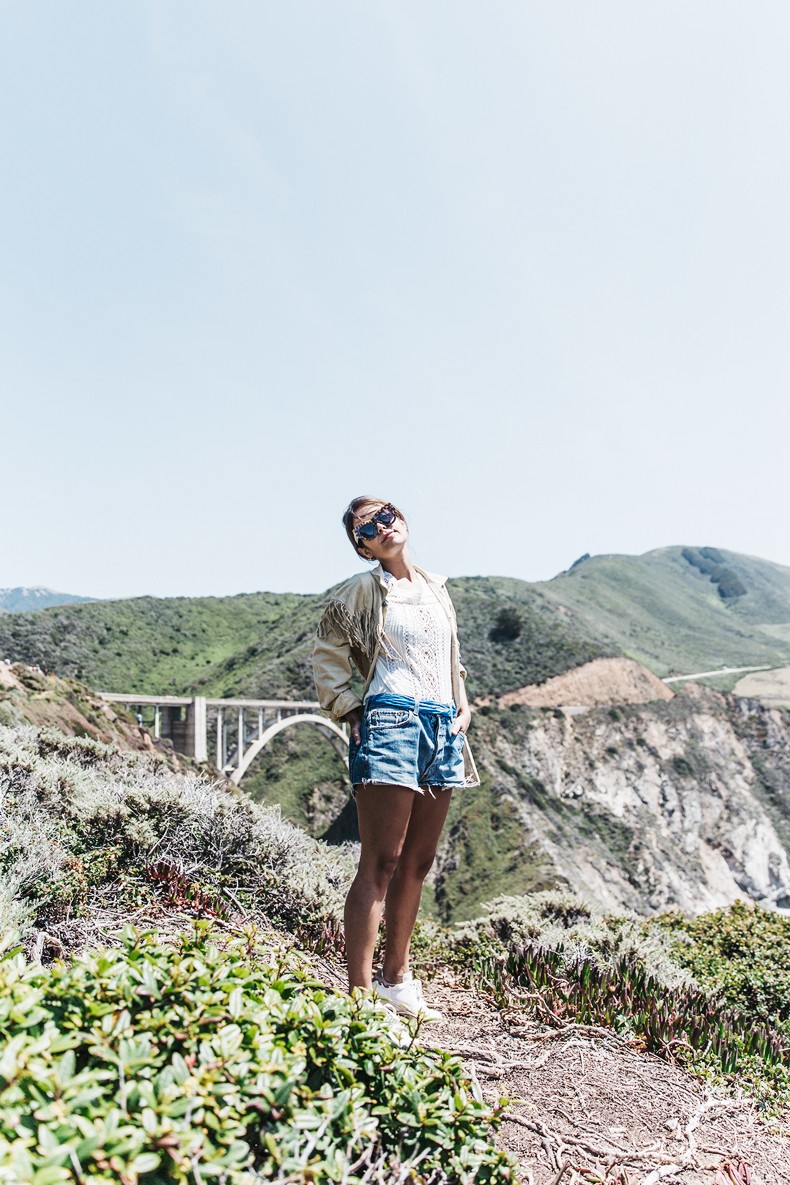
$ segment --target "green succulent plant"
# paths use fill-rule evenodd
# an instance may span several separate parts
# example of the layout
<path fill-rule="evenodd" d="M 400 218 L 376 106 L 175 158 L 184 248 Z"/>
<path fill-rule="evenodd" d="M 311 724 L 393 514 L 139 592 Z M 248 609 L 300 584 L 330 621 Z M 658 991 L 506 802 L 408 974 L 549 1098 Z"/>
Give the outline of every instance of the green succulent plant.
<path fill-rule="evenodd" d="M 211 1181 L 240 1185 L 260 1179 L 286 1182 L 357 1182 L 375 1165 L 401 1166 L 414 1182 L 503 1185 L 514 1180 L 511 1162 L 491 1145 L 491 1132 L 499 1117 L 464 1076 L 458 1058 L 413 1044 L 404 1050 L 393 1040 L 391 1022 L 373 1000 L 331 992 L 310 978 L 288 953 L 263 961 L 255 952 L 254 937 L 220 946 L 202 924 L 175 949 L 158 945 L 154 935 L 127 931 L 120 946 L 45 968 L 27 963 L 19 951 L 7 951 L 0 967 L 0 1182 L 36 1185 L 122 1183 L 126 1185 Z"/>

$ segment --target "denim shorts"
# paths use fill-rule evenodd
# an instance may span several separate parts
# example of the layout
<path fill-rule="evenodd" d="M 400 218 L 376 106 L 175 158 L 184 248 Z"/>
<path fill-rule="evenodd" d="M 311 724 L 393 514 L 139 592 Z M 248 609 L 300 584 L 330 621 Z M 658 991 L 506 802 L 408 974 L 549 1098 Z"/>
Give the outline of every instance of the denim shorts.
<path fill-rule="evenodd" d="M 352 739 L 349 752 L 349 772 L 353 786 L 370 783 L 404 786 L 422 793 L 425 788 L 464 787 L 463 733 L 451 734 L 451 728 L 456 715 L 455 706 L 427 701 L 416 701 L 406 696 L 382 694 L 369 697 L 365 703 L 360 729 L 360 744 L 356 745 Z"/>

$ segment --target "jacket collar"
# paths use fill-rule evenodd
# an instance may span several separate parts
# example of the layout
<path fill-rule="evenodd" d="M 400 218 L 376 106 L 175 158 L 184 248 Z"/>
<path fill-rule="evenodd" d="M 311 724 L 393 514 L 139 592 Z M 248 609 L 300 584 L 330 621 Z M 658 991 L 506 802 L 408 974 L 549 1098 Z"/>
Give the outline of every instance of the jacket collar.
<path fill-rule="evenodd" d="M 417 572 L 424 577 L 427 582 L 434 585 L 442 586 L 446 585 L 447 577 L 429 572 L 414 564 L 414 566 Z M 371 575 L 375 578 L 382 590 L 386 592 L 387 586 L 383 566 L 378 562 L 371 571 Z"/>

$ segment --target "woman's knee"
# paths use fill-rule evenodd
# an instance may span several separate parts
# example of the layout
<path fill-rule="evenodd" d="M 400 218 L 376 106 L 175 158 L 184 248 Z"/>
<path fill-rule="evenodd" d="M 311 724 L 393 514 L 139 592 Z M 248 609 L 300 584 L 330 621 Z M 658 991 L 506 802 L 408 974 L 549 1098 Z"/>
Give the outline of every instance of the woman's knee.
<path fill-rule="evenodd" d="M 398 862 L 398 874 L 420 882 L 424 881 L 433 866 L 436 854 L 435 850 L 430 853 L 412 853 L 404 852 Z"/>
<path fill-rule="evenodd" d="M 359 867 L 357 875 L 375 886 L 383 892 L 387 889 L 392 878 L 399 866 L 400 852 L 380 852 L 361 861 Z"/>

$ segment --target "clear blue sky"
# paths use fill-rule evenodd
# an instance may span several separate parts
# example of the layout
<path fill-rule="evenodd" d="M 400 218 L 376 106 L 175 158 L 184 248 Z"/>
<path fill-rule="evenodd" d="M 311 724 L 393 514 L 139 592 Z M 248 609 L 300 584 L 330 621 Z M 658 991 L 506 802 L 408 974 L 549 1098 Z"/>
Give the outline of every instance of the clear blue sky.
<path fill-rule="evenodd" d="M 790 564 L 788 431 L 790 414 L 790 8 L 784 3 L 679 0 L 471 3 L 461 0 L 370 3 L 1 0 L 0 9 L 0 360 L 3 497 L 0 586 L 38 584 L 99 597 L 322 589 L 359 567 L 338 525 L 343 506 L 358 492 L 381 494 L 409 512 L 418 560 L 437 571 L 547 579 L 584 552 L 638 552 L 674 543 L 718 545 Z"/>

